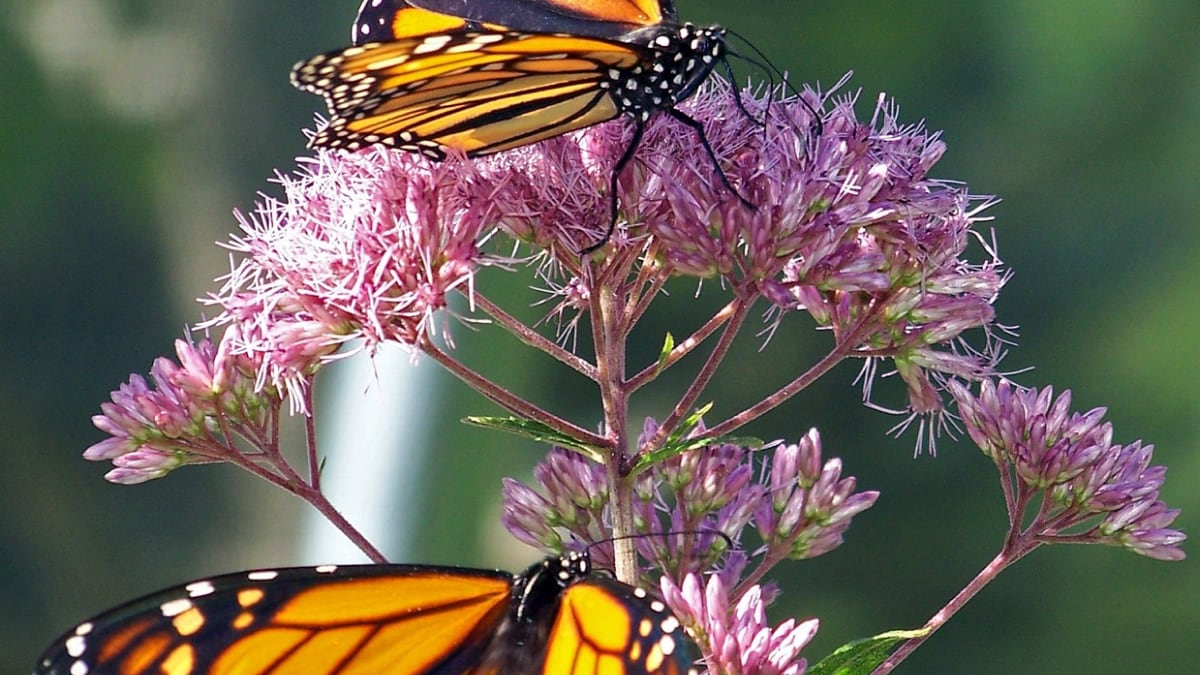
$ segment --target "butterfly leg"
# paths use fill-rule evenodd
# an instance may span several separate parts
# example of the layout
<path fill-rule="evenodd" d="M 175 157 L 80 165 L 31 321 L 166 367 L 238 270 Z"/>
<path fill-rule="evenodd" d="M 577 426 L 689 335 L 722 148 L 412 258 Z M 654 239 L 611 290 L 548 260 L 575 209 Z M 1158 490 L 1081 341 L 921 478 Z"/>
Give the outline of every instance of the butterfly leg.
<path fill-rule="evenodd" d="M 681 123 L 687 126 L 693 130 L 717 172 L 724 187 L 749 209 L 754 212 L 758 208 L 733 187 L 725 173 L 720 166 L 718 159 L 706 136 L 704 128 L 701 123 L 680 110 L 673 108 L 668 108 L 664 111 Z"/>
<path fill-rule="evenodd" d="M 610 219 L 608 227 L 604 235 L 597 242 L 586 247 L 579 252 L 581 256 L 587 255 L 596 250 L 608 242 L 614 232 L 618 213 L 618 180 L 621 173 L 632 159 L 642 139 L 644 131 L 644 123 L 640 121 L 635 121 L 634 135 L 629 144 L 615 165 L 610 178 Z"/>
<path fill-rule="evenodd" d="M 633 158 L 644 134 L 644 123 L 637 120 L 633 138 L 614 167 L 610 180 L 610 223 L 604 235 L 597 242 L 586 247 L 580 251 L 580 255 L 587 255 L 601 247 L 609 240 L 615 229 L 618 211 L 617 185 L 620 174 Z M 753 212 L 757 207 L 733 187 L 725 173 L 720 166 L 719 161 L 707 138 L 702 124 L 688 115 L 674 108 L 665 108 L 665 112 L 678 121 L 693 130 L 717 172 L 724 187 L 749 209 Z"/>

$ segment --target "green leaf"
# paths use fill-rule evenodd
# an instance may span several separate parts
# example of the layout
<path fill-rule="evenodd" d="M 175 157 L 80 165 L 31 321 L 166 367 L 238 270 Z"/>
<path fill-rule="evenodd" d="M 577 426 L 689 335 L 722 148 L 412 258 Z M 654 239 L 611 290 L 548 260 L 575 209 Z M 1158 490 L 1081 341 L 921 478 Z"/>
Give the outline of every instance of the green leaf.
<path fill-rule="evenodd" d="M 656 371 L 656 375 L 659 374 L 666 368 L 668 359 L 675 346 L 673 335 L 668 332 L 665 336 L 664 343 L 657 362 Z"/>
<path fill-rule="evenodd" d="M 925 636 L 932 631 L 928 627 L 923 629 L 890 631 L 875 636 L 854 641 L 842 646 L 818 663 L 808 668 L 807 675 L 867 675 L 877 667 L 902 643 L 908 640 Z"/>
<path fill-rule="evenodd" d="M 603 448 L 582 443 L 579 440 L 561 433 L 546 425 L 536 421 L 513 417 L 497 417 L 471 416 L 462 419 L 465 424 L 503 431 L 540 442 L 563 447 L 577 452 L 598 463 L 602 463 L 606 455 Z"/>

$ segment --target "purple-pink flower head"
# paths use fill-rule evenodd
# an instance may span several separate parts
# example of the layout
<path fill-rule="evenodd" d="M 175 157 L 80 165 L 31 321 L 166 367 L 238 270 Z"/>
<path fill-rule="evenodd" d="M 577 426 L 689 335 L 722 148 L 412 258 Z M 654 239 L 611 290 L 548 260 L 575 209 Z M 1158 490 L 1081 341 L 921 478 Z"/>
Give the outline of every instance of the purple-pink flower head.
<path fill-rule="evenodd" d="M 386 340 L 414 346 L 438 329 L 433 316 L 446 307 L 448 294 L 460 291 L 469 295 L 475 269 L 481 263 L 477 242 L 495 218 L 490 200 L 473 198 L 478 177 L 472 162 L 457 157 L 436 164 L 414 154 L 374 148 L 357 153 L 319 151 L 302 174 L 281 180 L 284 198 L 263 197 L 253 214 L 242 219 L 243 234 L 228 246 L 243 256 L 211 302 L 221 306 L 224 313 L 211 324 L 240 324 L 243 339 L 236 349 L 262 363 L 268 382 L 292 389 L 345 342 L 360 337 L 369 349 Z"/>
<path fill-rule="evenodd" d="M 983 380 L 977 397 L 959 382 L 949 385 L 963 423 L 973 442 L 997 465 L 1012 503 L 1027 504 L 1035 491 L 1048 491 L 1050 498 L 1026 529 L 1043 542 L 1100 543 L 1121 546 L 1150 557 L 1166 560 L 1181 560 L 1185 555 L 1178 545 L 1187 538 L 1182 532 L 1167 527 L 1180 513 L 1157 499 L 1166 474 L 1166 467 L 1150 465 L 1154 446 L 1136 442 L 1123 446 L 1112 443 L 1112 424 L 1103 420 L 1106 411 L 1100 407 L 1081 414 L 1070 410 L 1071 398 L 1069 390 L 1055 398 L 1052 389 L 1021 388 L 1008 381 Z M 1023 513 L 1012 513 L 1016 523 L 1022 523 Z"/>
<path fill-rule="evenodd" d="M 561 554 L 569 543 L 592 544 L 612 535 L 604 529 L 604 513 L 609 496 L 602 466 L 575 452 L 555 447 L 534 470 L 534 481 L 541 492 L 510 478 L 503 480 L 503 506 L 502 523 L 515 538 L 531 546 L 553 554 Z M 599 558 L 594 557 L 597 564 L 602 566 L 606 561 L 602 551 Z"/>
<path fill-rule="evenodd" d="M 898 285 L 913 286 L 955 268 L 975 218 L 970 196 L 960 187 L 929 179 L 928 172 L 945 150 L 944 144 L 921 126 L 900 124 L 896 110 L 881 98 L 871 121 L 857 120 L 854 97 L 841 97 L 827 110 L 824 97 L 808 90 L 801 99 L 781 92 L 734 91 L 725 84 L 707 85 L 678 107 L 701 124 L 720 164 L 710 162 L 691 131 L 666 114 L 652 117 L 637 152 L 618 180 L 618 228 L 613 247 L 653 244 L 653 252 L 676 274 L 705 277 L 725 276 L 787 308 L 795 308 L 803 289 L 879 292 Z M 486 179 L 473 183 L 475 199 L 492 200 L 501 226 L 513 236 L 568 256 L 599 241 L 611 223 L 608 188 L 613 168 L 629 147 L 633 127 L 625 121 L 618 121 L 478 160 L 475 166 Z M 823 120 L 818 126 L 811 109 L 819 109 Z"/>
<path fill-rule="evenodd" d="M 753 475 L 747 447 L 723 445 L 695 449 L 657 462 L 633 480 L 634 533 L 640 535 L 635 543 L 642 556 L 660 569 L 678 572 L 710 568 L 729 549 L 726 537 L 735 542 L 749 522 L 764 490 L 751 482 Z M 517 539 L 555 554 L 565 547 L 564 534 L 583 544 L 602 542 L 613 534 L 604 529 L 610 518 L 608 513 L 610 489 L 604 467 L 574 452 L 556 447 L 534 470 L 534 489 L 509 478 L 504 481 L 504 524 Z M 607 547 L 593 549 L 598 566 L 607 561 Z M 658 425 L 652 420 L 647 420 L 642 440 L 652 436 Z"/>
<path fill-rule="evenodd" d="M 802 675 L 806 670 L 808 661 L 799 655 L 817 633 L 819 620 L 811 619 L 797 623 L 794 619 L 788 619 L 773 628 L 766 619 L 765 604 L 760 586 L 752 586 L 738 598 L 731 598 L 727 587 L 719 575 L 710 575 L 705 583 L 695 574 L 687 574 L 679 585 L 668 577 L 663 577 L 660 586 L 665 601 L 687 629 L 702 652 L 709 673 L 724 675 Z"/>
<path fill-rule="evenodd" d="M 1096 461 L 1112 443 L 1112 425 L 1102 421 L 1106 410 L 1098 408 L 1082 414 L 1070 412 L 1071 394 L 1067 390 L 1055 400 L 1053 389 L 1020 388 L 1005 379 L 996 385 L 991 379 L 981 382 L 979 397 L 972 396 L 965 386 L 954 382 L 951 388 L 968 433 L 979 448 L 997 463 L 1013 467 L 1022 480 L 1035 488 L 1044 488 L 1070 480 Z"/>
<path fill-rule="evenodd" d="M 979 354 L 943 349 L 970 328 L 988 327 L 993 319 L 990 304 L 1005 279 L 994 260 L 980 266 L 963 260 L 981 205 L 960 186 L 928 178 L 946 148 L 935 133 L 901 122 L 894 106 L 881 96 L 868 120 L 858 120 L 854 96 L 831 97 L 807 90 L 799 98 L 780 92 L 736 91 L 716 82 L 703 88 L 679 107 L 701 125 L 717 161 L 699 146 L 695 131 L 666 114 L 651 117 L 635 154 L 617 178 L 616 233 L 592 260 L 599 269 L 586 271 L 578 253 L 601 241 L 613 224 L 612 172 L 633 141 L 631 121 L 622 119 L 490 156 L 432 161 L 414 153 L 371 147 L 356 152 L 319 151 L 298 175 L 282 178 L 283 197 L 264 197 L 229 247 L 242 256 L 212 301 L 223 310 L 210 325 L 239 324 L 243 340 L 234 350 L 262 364 L 262 380 L 289 392 L 295 405 L 305 380 L 348 341 L 360 339 L 366 349 L 388 340 L 419 349 L 444 327 L 435 316 L 447 307 L 448 293 L 472 296 L 477 266 L 501 260 L 482 256 L 479 246 L 495 228 L 545 251 L 540 273 L 559 300 L 561 317 L 586 308 L 594 280 L 622 278 L 634 269 L 666 275 L 720 276 L 743 298 L 766 297 L 776 308 L 773 321 L 790 311 L 805 310 L 851 344 L 857 356 L 903 358 L 916 411 L 938 411 L 940 401 L 927 373 L 974 377 L 989 373 L 993 362 Z M 638 258 L 654 264 L 635 268 Z"/>
<path fill-rule="evenodd" d="M 795 444 L 772 443 L 773 455 L 734 444 L 716 444 L 692 449 L 656 462 L 633 479 L 633 529 L 639 554 L 656 568 L 678 580 L 686 574 L 724 567 L 726 581 L 733 585 L 749 560 L 741 540 L 746 527 L 757 529 L 764 545 L 750 555 L 761 559 L 759 573 L 785 559 L 812 558 L 838 547 L 854 516 L 871 507 L 879 495 L 874 491 L 856 491 L 856 478 L 843 475 L 840 459 L 822 460 L 820 438 L 814 429 Z M 578 453 L 556 448 L 534 471 L 535 488 L 510 479 L 504 481 L 504 524 L 517 539 L 548 552 L 558 553 L 568 546 L 601 543 L 612 534 L 606 531 L 610 491 L 603 468 Z M 640 444 L 658 432 L 657 422 L 646 420 Z M 607 560 L 608 549 L 597 547 L 598 565 Z"/>
<path fill-rule="evenodd" d="M 701 447 L 666 459 L 638 477 L 635 489 L 638 525 L 648 533 L 662 533 L 639 541 L 639 550 L 649 559 L 657 562 L 667 571 L 677 576 L 685 572 L 709 569 L 730 551 L 730 541 L 736 549 L 765 492 L 764 487 L 754 482 L 751 450 L 731 443 Z M 656 430 L 654 423 L 648 423 L 643 441 Z"/>
<path fill-rule="evenodd" d="M 754 522 L 772 558 L 779 559 L 786 557 L 797 559 L 813 558 L 828 552 L 841 544 L 843 535 L 854 516 L 873 506 L 879 495 L 877 491 L 855 492 L 856 481 L 854 477 L 842 477 L 841 459 L 835 458 L 822 462 L 820 436 L 814 428 L 798 442 L 775 447 L 772 463 L 764 467 L 761 483 L 769 487 L 754 516 Z"/>
<path fill-rule="evenodd" d="M 248 431 L 252 437 L 268 423 L 269 412 L 278 406 L 279 400 L 270 387 L 260 392 L 254 385 L 255 367 L 243 358 L 229 354 L 227 343 L 237 332 L 233 330 L 219 348 L 207 339 L 195 344 L 182 340 L 176 340 L 178 364 L 162 356 L 154 362 L 150 382 L 136 374 L 111 394 L 111 402 L 101 405 L 102 414 L 93 417 L 93 425 L 110 436 L 84 451 L 85 459 L 96 461 L 111 460 L 115 467 L 105 478 L 116 483 L 134 484 L 161 477 L 183 464 L 216 461 L 228 458 L 229 446 L 219 439 L 229 430 Z"/>

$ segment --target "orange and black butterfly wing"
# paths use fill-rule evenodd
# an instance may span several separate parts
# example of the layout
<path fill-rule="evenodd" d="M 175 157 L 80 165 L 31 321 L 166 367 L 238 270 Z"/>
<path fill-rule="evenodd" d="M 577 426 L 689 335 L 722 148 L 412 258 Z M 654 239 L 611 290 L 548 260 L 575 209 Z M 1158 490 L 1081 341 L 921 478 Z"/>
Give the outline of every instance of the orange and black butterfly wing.
<path fill-rule="evenodd" d="M 643 591 L 606 577 L 590 575 L 591 564 L 587 552 L 575 552 L 536 563 L 513 580 L 513 602 L 508 619 L 498 627 L 497 636 L 484 658 L 479 672 L 530 675 L 684 675 L 693 673 L 694 649 L 682 627 L 662 602 L 651 598 Z"/>
<path fill-rule="evenodd" d="M 333 117 L 311 142 L 313 146 L 355 149 L 379 143 L 441 159 L 452 149 L 474 156 L 504 151 L 612 119 L 623 112 L 607 89 L 612 72 L 632 70 L 643 58 L 641 47 L 613 41 L 552 34 L 482 32 L 438 35 L 367 44 L 321 55 L 297 65 L 291 76 L 296 87 L 324 96 Z"/>
<path fill-rule="evenodd" d="M 239 573 L 196 582 L 146 597 L 83 623 L 56 641 L 37 664 L 34 675 L 233 675 L 300 673 L 307 675 L 348 675 L 355 673 L 402 675 L 468 673 L 476 666 L 510 608 L 511 574 L 471 569 L 407 566 L 331 566 Z"/>
<path fill-rule="evenodd" d="M 660 601 L 648 597 L 644 591 L 605 578 L 593 578 L 570 585 L 560 596 L 559 605 L 547 642 L 543 664 L 538 672 L 544 675 L 683 675 L 696 672 L 691 668 L 696 660 L 693 644 L 686 637 L 680 624 Z"/>
<path fill-rule="evenodd" d="M 666 22 L 674 23 L 677 18 L 672 0 L 364 0 L 354 25 L 354 44 L 398 39 L 406 37 L 488 29 L 524 32 L 562 33 L 589 37 L 615 38 L 640 28 Z"/>

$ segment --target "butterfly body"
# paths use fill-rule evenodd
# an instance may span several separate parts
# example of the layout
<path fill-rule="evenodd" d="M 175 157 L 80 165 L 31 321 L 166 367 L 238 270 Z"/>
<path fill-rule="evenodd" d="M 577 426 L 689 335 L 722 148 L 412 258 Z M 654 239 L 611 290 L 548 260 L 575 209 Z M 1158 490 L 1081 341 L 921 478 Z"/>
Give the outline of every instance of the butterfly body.
<path fill-rule="evenodd" d="M 587 556 L 574 555 L 544 560 L 519 575 L 464 568 L 396 565 L 295 568 L 241 573 L 198 581 L 143 598 L 84 622 L 58 640 L 38 662 L 35 675 L 282 675 L 289 672 L 310 675 L 437 675 L 497 673 L 555 675 L 683 675 L 690 667 L 689 645 L 679 625 L 660 602 L 649 600 L 642 591 L 603 577 L 589 576 Z"/>

